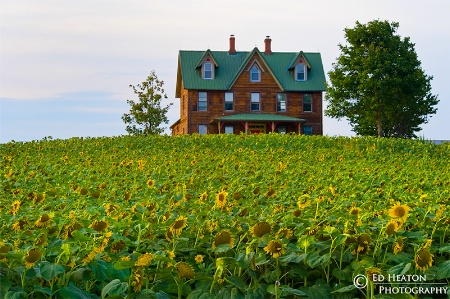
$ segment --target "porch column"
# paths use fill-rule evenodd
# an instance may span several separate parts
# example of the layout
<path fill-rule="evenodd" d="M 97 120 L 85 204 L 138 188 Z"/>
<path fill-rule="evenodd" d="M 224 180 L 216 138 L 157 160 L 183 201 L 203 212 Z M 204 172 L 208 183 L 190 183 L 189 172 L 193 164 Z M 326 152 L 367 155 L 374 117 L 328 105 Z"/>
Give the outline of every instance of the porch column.
<path fill-rule="evenodd" d="M 274 132 L 275 124 L 273 121 L 271 124 L 271 132 L 273 133 Z"/>
<path fill-rule="evenodd" d="M 245 125 L 245 134 L 248 134 L 248 123 L 246 120 Z"/>
<path fill-rule="evenodd" d="M 221 123 L 222 122 L 218 121 L 218 133 L 221 134 Z"/>

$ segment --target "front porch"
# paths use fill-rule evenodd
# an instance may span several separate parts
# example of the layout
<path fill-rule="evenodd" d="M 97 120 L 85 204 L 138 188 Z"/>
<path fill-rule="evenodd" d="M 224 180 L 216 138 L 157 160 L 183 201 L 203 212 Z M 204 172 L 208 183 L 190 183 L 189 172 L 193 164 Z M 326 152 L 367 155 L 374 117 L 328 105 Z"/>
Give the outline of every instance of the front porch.
<path fill-rule="evenodd" d="M 263 113 L 257 114 L 249 113 L 247 114 L 236 114 L 219 117 L 214 119 L 211 123 L 213 124 L 217 124 L 218 133 L 231 133 L 239 132 L 239 128 L 243 128 L 240 130 L 246 134 L 263 134 L 271 132 L 275 134 L 275 132 L 284 134 L 294 132 L 301 135 L 301 125 L 307 121 L 304 119 L 298 118 L 275 114 L 269 114 Z"/>

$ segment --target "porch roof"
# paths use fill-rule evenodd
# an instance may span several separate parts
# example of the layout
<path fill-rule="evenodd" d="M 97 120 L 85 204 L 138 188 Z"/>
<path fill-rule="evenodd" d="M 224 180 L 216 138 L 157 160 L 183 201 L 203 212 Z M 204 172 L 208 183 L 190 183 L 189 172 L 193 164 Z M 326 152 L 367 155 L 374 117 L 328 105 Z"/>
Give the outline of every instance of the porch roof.
<path fill-rule="evenodd" d="M 233 114 L 220 117 L 214 119 L 214 122 L 235 122 L 239 121 L 254 122 L 281 122 L 302 123 L 307 121 L 304 119 L 287 116 L 277 114 L 257 113 L 246 113 L 244 114 Z"/>

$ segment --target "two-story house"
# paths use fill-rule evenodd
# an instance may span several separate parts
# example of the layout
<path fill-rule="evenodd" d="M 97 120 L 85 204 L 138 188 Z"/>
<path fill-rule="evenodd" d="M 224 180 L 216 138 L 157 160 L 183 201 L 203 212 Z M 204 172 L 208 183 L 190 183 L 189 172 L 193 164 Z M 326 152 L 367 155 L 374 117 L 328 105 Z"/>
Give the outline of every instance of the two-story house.
<path fill-rule="evenodd" d="M 266 133 L 270 132 L 308 134 L 323 134 L 322 105 L 322 94 L 325 89 L 325 76 L 320 53 L 302 52 L 271 52 L 271 40 L 268 35 L 264 41 L 265 47 L 263 53 L 256 47 L 250 52 L 236 51 L 234 35 L 229 38 L 229 51 L 179 51 L 176 90 L 176 97 L 180 99 L 180 119 L 171 126 L 172 135 L 197 133 L 201 134 L 234 133 Z"/>

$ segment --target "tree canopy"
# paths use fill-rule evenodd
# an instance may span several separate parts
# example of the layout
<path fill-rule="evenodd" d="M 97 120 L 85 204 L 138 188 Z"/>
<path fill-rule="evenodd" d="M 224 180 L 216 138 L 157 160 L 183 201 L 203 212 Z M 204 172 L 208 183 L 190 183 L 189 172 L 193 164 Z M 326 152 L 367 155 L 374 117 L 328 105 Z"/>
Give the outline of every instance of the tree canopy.
<path fill-rule="evenodd" d="M 170 103 L 165 107 L 161 107 L 161 101 L 168 98 L 163 89 L 164 82 L 159 80 L 154 70 L 153 70 L 144 82 L 135 86 L 133 85 L 129 86 L 138 97 L 138 101 L 127 100 L 127 102 L 131 107 L 129 113 L 123 114 L 122 119 L 126 125 L 127 123 L 126 130 L 129 134 L 138 135 L 159 134 L 163 133 L 164 129 L 161 124 L 169 122 L 166 115 L 172 103 Z"/>
<path fill-rule="evenodd" d="M 360 135 L 372 135 L 376 136 L 409 138 L 416 137 L 415 133 L 421 130 L 420 125 L 428 122 L 428 118 L 437 111 L 435 107 L 439 101 L 436 96 L 431 94 L 431 83 L 432 77 L 425 74 L 409 37 L 403 38 L 396 34 L 399 24 L 395 22 L 375 20 L 364 24 L 357 22 L 355 28 L 345 28 L 346 44 L 339 44 L 341 53 L 332 67 L 329 76 L 331 84 L 327 83 L 326 98 L 329 104 L 325 115 L 338 119 L 347 118 L 356 133 Z"/>

